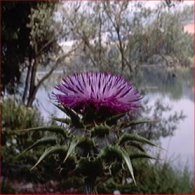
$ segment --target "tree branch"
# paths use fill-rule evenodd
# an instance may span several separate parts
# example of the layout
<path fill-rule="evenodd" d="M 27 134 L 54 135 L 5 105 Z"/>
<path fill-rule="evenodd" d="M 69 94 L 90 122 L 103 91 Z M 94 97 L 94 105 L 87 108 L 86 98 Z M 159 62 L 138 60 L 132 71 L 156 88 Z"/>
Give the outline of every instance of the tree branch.
<path fill-rule="evenodd" d="M 69 52 L 59 57 L 58 58 L 55 63 L 52 67 L 48 73 L 46 73 L 46 75 L 42 77 L 40 81 L 38 83 L 34 88 L 31 94 L 31 96 L 28 102 L 27 106 L 32 106 L 32 104 L 35 98 L 37 92 L 43 82 L 50 77 L 50 76 L 54 71 L 55 70 L 56 70 L 58 66 L 61 62 L 62 61 L 77 49 L 77 47 L 74 48 Z"/>

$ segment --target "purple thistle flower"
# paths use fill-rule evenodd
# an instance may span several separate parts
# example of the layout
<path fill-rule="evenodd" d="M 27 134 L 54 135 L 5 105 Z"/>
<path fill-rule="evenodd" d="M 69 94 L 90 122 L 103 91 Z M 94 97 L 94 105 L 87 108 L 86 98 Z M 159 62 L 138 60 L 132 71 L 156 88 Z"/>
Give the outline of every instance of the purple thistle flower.
<path fill-rule="evenodd" d="M 140 102 L 141 96 L 137 90 L 133 86 L 133 85 L 126 80 L 119 76 L 117 76 L 107 73 L 95 73 L 91 72 L 89 73 L 85 73 L 75 74 L 64 79 L 62 83 L 54 88 L 61 93 L 53 93 L 55 98 L 57 102 L 64 106 L 72 109 L 82 114 L 85 114 L 90 111 L 95 112 L 99 114 L 110 115 L 118 114 L 136 110 L 140 106 Z"/>

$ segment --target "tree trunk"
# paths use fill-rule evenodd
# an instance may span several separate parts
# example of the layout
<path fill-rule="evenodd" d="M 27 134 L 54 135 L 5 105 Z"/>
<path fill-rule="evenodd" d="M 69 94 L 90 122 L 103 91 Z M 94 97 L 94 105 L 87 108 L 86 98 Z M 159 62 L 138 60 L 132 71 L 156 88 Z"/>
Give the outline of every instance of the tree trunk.
<path fill-rule="evenodd" d="M 31 70 L 32 60 L 30 56 L 29 58 L 29 63 L 26 77 L 25 82 L 24 90 L 22 98 L 22 102 L 25 104 L 26 99 L 29 86 L 29 81 Z"/>
<path fill-rule="evenodd" d="M 27 106 L 30 107 L 31 107 L 33 102 L 35 98 L 36 93 L 35 95 L 34 91 L 35 93 L 35 87 L 36 89 L 35 83 L 37 68 L 37 60 L 35 56 L 34 60 L 31 73 L 30 85 L 28 98 L 27 102 Z"/>

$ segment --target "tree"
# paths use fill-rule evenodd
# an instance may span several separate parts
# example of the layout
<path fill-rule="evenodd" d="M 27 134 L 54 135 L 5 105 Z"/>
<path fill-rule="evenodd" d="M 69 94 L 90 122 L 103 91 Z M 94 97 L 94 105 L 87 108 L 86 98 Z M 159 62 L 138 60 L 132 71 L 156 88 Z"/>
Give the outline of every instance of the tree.
<path fill-rule="evenodd" d="M 145 7 L 143 3 L 134 1 L 112 2 L 108 1 L 98 3 L 90 2 L 83 4 L 76 3 L 74 2 L 68 3 L 59 10 L 64 18 L 62 24 L 69 28 L 74 36 L 72 39 L 81 41 L 82 45 L 77 51 L 78 51 L 71 60 L 69 70 L 75 71 L 82 70 L 94 70 L 110 71 L 112 68 L 112 72 L 126 74 L 127 77 L 135 75 L 134 73 L 144 64 L 147 64 L 150 59 L 155 55 L 162 58 L 162 64 L 166 63 L 167 67 L 173 63 L 168 60 L 170 57 L 174 62 L 174 64 L 181 65 L 185 64 L 193 51 L 191 44 L 193 44 L 192 37 L 191 37 L 183 32 L 179 14 L 174 12 L 176 10 L 173 6 L 171 9 L 163 2 L 153 9 Z"/>
<path fill-rule="evenodd" d="M 36 7 L 37 3 L 29 3 L 3 2 L 2 5 L 2 58 L 3 56 L 2 65 L 2 69 L 3 69 L 2 73 L 3 79 L 2 78 L 3 85 L 3 89 L 7 89 L 8 91 L 13 93 L 14 88 L 14 84 L 19 82 L 20 74 L 20 66 L 19 64 L 23 63 L 25 58 L 26 57 L 32 53 L 32 50 L 29 44 L 30 40 L 29 39 L 30 29 L 26 27 L 26 25 L 29 21 L 28 15 L 29 17 L 31 7 Z"/>
<path fill-rule="evenodd" d="M 59 25 L 55 15 L 56 13 L 57 3 L 49 3 L 41 2 L 43 3 L 15 2 L 3 2 L 3 42 L 2 46 L 3 50 L 3 88 L 9 92 L 14 93 L 21 81 L 21 72 L 25 73 L 25 79 L 23 83 L 22 97 L 21 101 L 28 106 L 32 106 L 34 99 L 39 88 L 58 66 L 63 59 L 70 55 L 71 51 L 67 53 L 62 53 L 58 42 L 63 36 L 66 36 L 67 31 L 64 31 Z M 48 72 L 39 80 L 36 79 L 37 69 L 41 67 L 48 67 Z"/>

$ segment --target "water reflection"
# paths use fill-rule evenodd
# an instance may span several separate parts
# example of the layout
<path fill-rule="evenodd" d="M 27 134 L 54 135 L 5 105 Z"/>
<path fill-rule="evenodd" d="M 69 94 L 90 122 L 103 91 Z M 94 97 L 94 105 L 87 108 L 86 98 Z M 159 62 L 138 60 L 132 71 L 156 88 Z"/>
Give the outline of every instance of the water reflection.
<path fill-rule="evenodd" d="M 135 84 L 136 83 L 141 87 L 139 88 L 143 88 L 146 93 L 158 93 L 162 95 L 162 97 L 167 96 L 171 98 L 169 99 L 178 100 L 184 98 L 184 97 L 189 99 L 194 102 L 194 68 L 186 69 L 188 70 L 174 71 L 168 71 L 164 68 L 146 67 L 148 68 L 143 68 L 143 71 L 139 72 L 135 80 Z"/>
<path fill-rule="evenodd" d="M 181 98 L 178 100 L 172 101 L 174 100 L 167 96 L 163 97 L 163 102 L 167 104 L 171 105 L 172 109 L 170 113 L 163 113 L 166 115 L 162 117 L 167 117 L 167 115 L 172 114 L 176 112 L 178 113 L 182 110 L 185 116 L 185 119 L 176 124 L 177 125 L 177 129 L 173 132 L 173 136 L 163 137 L 159 138 L 162 146 L 165 150 L 160 151 L 162 152 L 161 156 L 162 160 L 166 161 L 171 160 L 174 165 L 179 166 L 180 166 L 181 169 L 181 163 L 183 167 L 187 164 L 192 171 L 194 167 L 194 102 L 192 102 L 189 98 L 185 97 Z M 152 102 L 150 102 L 151 105 L 153 101 L 154 101 L 160 98 L 162 98 L 162 95 L 158 93 L 159 94 L 154 94 L 150 95 L 150 98 L 152 98 Z"/>

